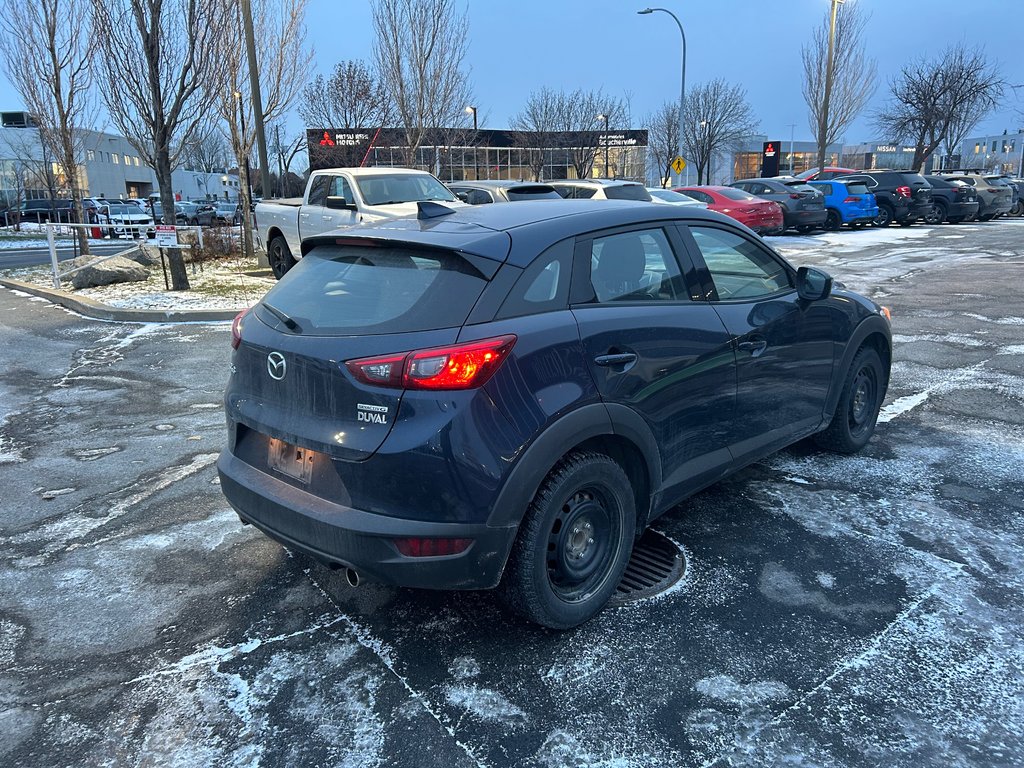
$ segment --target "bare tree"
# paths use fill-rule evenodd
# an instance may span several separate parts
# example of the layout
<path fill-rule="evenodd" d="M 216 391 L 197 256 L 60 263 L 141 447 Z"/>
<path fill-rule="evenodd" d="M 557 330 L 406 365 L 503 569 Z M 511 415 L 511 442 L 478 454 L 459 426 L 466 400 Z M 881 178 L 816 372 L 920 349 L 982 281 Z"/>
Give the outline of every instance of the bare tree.
<path fill-rule="evenodd" d="M 890 84 L 891 98 L 875 117 L 876 126 L 889 140 L 913 142 L 915 147 L 912 169 L 920 171 L 931 154 L 954 132 L 967 132 L 997 106 L 1005 86 L 997 64 L 989 62 L 981 49 L 967 49 L 961 44 L 953 44 L 932 59 L 918 59 L 903 67 L 899 75 Z"/>
<path fill-rule="evenodd" d="M 3 55 L 6 74 L 19 93 L 38 126 L 42 143 L 59 165 L 64 184 L 70 193 L 77 221 L 84 222 L 79 172 L 82 149 L 83 129 L 90 127 L 95 115 L 92 81 L 93 36 L 81 27 L 88 14 L 88 0 L 41 0 L 29 3 L 5 0 L 0 8 L 0 51 Z M 88 254 L 88 241 L 84 229 L 78 229 L 78 236 L 82 253 Z"/>
<path fill-rule="evenodd" d="M 671 177 L 671 163 L 678 151 L 679 143 L 679 136 L 678 101 L 667 101 L 657 110 L 645 118 L 643 122 L 645 128 L 648 132 L 648 152 L 658 170 L 660 186 L 665 187 L 669 184 Z"/>
<path fill-rule="evenodd" d="M 716 155 L 734 149 L 743 138 L 755 132 L 758 124 L 749 105 L 743 88 L 729 84 L 721 79 L 716 79 L 690 90 L 687 95 L 684 116 L 683 142 L 687 155 L 697 168 L 697 184 L 709 183 L 713 161 Z"/>
<path fill-rule="evenodd" d="M 570 93 L 560 93 L 557 100 L 555 124 L 556 140 L 560 148 L 566 150 L 569 163 L 573 168 L 578 178 L 590 178 L 605 125 L 598 119 L 598 115 L 607 115 L 611 121 L 613 115 L 620 109 L 620 102 L 605 96 L 601 91 L 585 91 L 578 89 Z"/>
<path fill-rule="evenodd" d="M 809 110 L 809 125 L 817 143 L 817 167 L 824 168 L 827 147 L 838 140 L 863 110 L 876 89 L 876 62 L 865 54 L 864 30 L 868 18 L 854 0 L 847 0 L 825 14 L 823 24 L 816 28 L 808 45 L 802 47 L 804 73 L 803 94 Z M 835 11 L 834 38 L 830 47 L 830 16 Z"/>
<path fill-rule="evenodd" d="M 264 123 L 271 123 L 286 113 L 300 92 L 312 55 L 306 46 L 304 17 L 307 0 L 252 0 L 252 11 L 255 38 L 262 42 L 257 49 L 257 65 L 259 73 Z M 251 155 L 255 141 L 255 132 L 251 130 L 255 120 L 252 103 L 245 44 L 241 24 L 225 24 L 226 45 L 210 85 L 216 95 L 214 106 L 224 123 L 233 153 L 238 162 L 240 177 L 239 193 L 243 217 L 243 248 L 245 253 L 252 254 L 251 185 L 249 164 L 245 160 Z M 260 189 L 261 195 L 270 196 L 270 190 Z"/>
<path fill-rule="evenodd" d="M 465 107 L 473 102 L 467 74 L 463 69 L 467 48 L 468 21 L 465 15 L 456 15 L 454 0 L 377 0 L 373 12 L 376 41 L 374 49 L 375 65 L 385 93 L 395 109 L 396 120 L 405 133 L 406 164 L 414 166 L 421 146 L 432 128 L 456 124 L 464 115 Z"/>
<path fill-rule="evenodd" d="M 110 119 L 157 174 L 164 224 L 175 224 L 174 196 L 171 178 L 181 147 L 188 145 L 207 122 L 214 95 L 208 88 L 217 76 L 226 52 L 226 30 L 234 25 L 224 23 L 230 17 L 227 0 L 92 0 L 98 64 L 102 76 L 103 96 Z M 173 290 L 188 290 L 190 286 L 181 251 L 175 247 L 167 252 Z"/>
<path fill-rule="evenodd" d="M 197 132 L 193 139 L 182 147 L 179 156 L 180 164 L 187 169 L 212 173 L 220 171 L 228 167 L 230 154 L 229 147 L 223 135 L 216 127 L 208 125 Z"/>
<path fill-rule="evenodd" d="M 351 134 L 362 130 L 370 137 L 377 128 L 387 125 L 391 118 L 392 109 L 381 80 L 371 67 L 361 60 L 346 60 L 336 64 L 330 76 L 326 78 L 320 73 L 303 88 L 298 110 L 308 128 L 335 129 Z M 347 166 L 360 165 L 370 141 L 368 137 L 365 142 L 344 143 L 330 148 L 332 158 L 342 154 L 341 164 Z M 316 153 L 317 146 L 310 149 Z M 313 158 L 320 165 L 319 158 Z"/>
<path fill-rule="evenodd" d="M 526 104 L 510 121 L 510 127 L 517 132 L 514 136 L 514 142 L 521 152 L 525 153 L 524 159 L 530 170 L 534 181 L 541 181 L 548 154 L 555 148 L 557 139 L 555 134 L 560 95 L 546 86 L 537 91 L 531 92 Z"/>
<path fill-rule="evenodd" d="M 272 162 L 276 162 L 279 192 L 282 197 L 290 196 L 295 192 L 290 181 L 298 176 L 291 172 L 291 167 L 306 145 L 306 137 L 303 131 L 289 137 L 287 133 L 282 136 L 282 119 L 275 124 L 269 127 L 270 144 L 268 148 L 273 158 Z"/>

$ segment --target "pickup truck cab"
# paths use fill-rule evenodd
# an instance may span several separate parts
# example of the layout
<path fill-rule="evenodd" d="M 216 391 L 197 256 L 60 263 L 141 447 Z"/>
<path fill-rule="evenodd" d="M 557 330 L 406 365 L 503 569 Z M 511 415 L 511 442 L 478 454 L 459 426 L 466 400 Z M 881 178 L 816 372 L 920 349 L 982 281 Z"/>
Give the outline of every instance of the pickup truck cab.
<path fill-rule="evenodd" d="M 436 201 L 459 207 L 464 205 L 434 176 L 424 171 L 410 169 L 374 167 L 370 168 L 339 168 L 314 171 L 308 181 L 304 197 L 263 201 L 256 205 L 256 225 L 258 245 L 266 250 L 271 268 L 277 278 L 283 276 L 301 256 L 301 241 L 335 229 L 417 215 L 417 201 Z"/>

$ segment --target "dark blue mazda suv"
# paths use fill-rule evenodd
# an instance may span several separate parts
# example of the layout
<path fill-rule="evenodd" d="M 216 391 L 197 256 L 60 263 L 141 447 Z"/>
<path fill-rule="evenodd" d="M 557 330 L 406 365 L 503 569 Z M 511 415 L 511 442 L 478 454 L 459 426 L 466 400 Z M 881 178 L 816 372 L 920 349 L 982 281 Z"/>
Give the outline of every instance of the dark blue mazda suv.
<path fill-rule="evenodd" d="M 520 615 L 551 628 L 569 628 L 599 612 L 619 584 L 635 541 L 650 522 L 688 496 L 768 454 L 811 435 L 826 449 L 853 453 L 869 442 L 887 386 L 892 357 L 888 310 L 840 286 L 816 269 L 795 269 L 752 232 L 728 218 L 705 210 L 622 201 L 547 201 L 452 209 L 423 202 L 419 217 L 340 231 L 303 242 L 303 258 L 258 304 L 235 319 L 230 380 L 225 399 L 229 442 L 218 463 L 222 490 L 242 521 L 334 568 L 345 568 L 353 585 L 362 577 L 400 586 L 442 589 L 498 588 L 503 600 Z"/>

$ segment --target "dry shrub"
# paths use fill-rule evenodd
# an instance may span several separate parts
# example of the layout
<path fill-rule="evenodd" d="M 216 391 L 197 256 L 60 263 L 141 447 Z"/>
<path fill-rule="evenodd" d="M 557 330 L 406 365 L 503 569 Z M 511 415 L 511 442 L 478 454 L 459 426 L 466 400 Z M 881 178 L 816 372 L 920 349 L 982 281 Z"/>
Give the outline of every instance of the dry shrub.
<path fill-rule="evenodd" d="M 193 270 L 197 267 L 201 270 L 204 264 L 224 259 L 241 257 L 241 251 L 237 238 L 233 237 L 234 228 L 229 227 L 203 228 L 202 245 L 199 245 L 198 230 L 183 230 L 179 232 L 179 242 L 192 245 L 186 253 L 186 261 L 193 265 Z"/>

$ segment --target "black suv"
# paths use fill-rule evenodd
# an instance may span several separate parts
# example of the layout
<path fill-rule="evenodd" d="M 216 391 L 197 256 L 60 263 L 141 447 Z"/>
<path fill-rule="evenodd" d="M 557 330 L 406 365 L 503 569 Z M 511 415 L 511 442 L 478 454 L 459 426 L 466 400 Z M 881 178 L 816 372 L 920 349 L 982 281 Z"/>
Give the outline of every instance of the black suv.
<path fill-rule="evenodd" d="M 498 588 L 509 606 L 534 622 L 561 629 L 578 625 L 600 610 L 619 584 L 635 541 L 651 521 L 699 490 L 758 459 L 811 434 L 826 448 L 849 453 L 861 449 L 872 435 L 890 373 L 891 334 L 887 311 L 814 269 L 795 269 L 751 231 L 723 215 L 694 208 L 589 199 L 459 207 L 420 203 L 420 217 L 335 232 L 302 241 L 303 258 L 254 306 L 233 323 L 231 373 L 225 397 L 229 441 L 218 462 L 222 490 L 242 521 L 346 574 L 353 586 L 363 577 L 407 587 L 454 589 Z"/>
<path fill-rule="evenodd" d="M 932 190 L 932 211 L 923 218 L 927 224 L 941 224 L 944 220 L 954 224 L 964 221 L 970 221 L 978 214 L 979 206 L 978 196 L 973 188 L 963 181 L 946 179 L 940 176 L 930 175 L 925 177 Z"/>
<path fill-rule="evenodd" d="M 922 175 L 909 171 L 881 170 L 872 170 L 842 176 L 844 181 L 862 181 L 875 196 L 880 210 L 874 224 L 884 227 L 895 221 L 902 226 L 908 226 L 926 217 L 932 210 L 932 196 L 931 187 Z"/>

